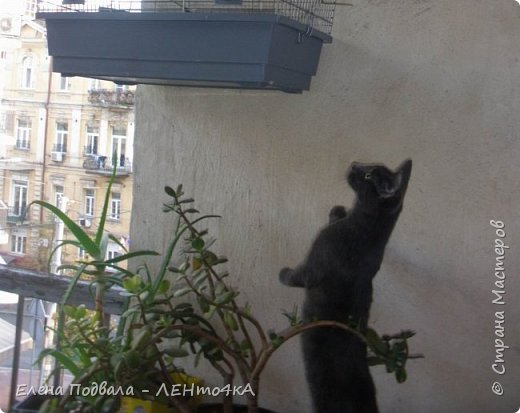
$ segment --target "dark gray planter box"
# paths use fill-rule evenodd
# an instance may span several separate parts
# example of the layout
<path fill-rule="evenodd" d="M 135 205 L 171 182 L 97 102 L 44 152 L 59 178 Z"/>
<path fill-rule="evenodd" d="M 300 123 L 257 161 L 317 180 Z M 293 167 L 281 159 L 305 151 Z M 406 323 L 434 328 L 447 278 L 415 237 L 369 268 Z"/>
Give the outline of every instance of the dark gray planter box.
<path fill-rule="evenodd" d="M 119 83 L 136 84 L 149 84 L 269 89 L 297 92 L 309 89 L 312 76 L 316 74 L 322 45 L 333 41 L 330 36 L 285 17 L 273 14 L 251 13 L 204 13 L 162 12 L 132 13 L 121 11 L 103 11 L 99 12 L 51 13 L 39 13 L 36 17 L 46 19 L 49 53 L 53 58 L 53 70 L 67 76 L 81 76 L 112 80 Z"/>

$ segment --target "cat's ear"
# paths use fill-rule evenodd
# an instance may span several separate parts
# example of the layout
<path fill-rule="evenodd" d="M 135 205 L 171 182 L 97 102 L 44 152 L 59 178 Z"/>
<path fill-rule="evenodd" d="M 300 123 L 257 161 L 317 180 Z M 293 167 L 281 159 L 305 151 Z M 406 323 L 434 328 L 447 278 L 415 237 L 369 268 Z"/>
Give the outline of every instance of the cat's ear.
<path fill-rule="evenodd" d="M 407 185 L 409 179 L 411 174 L 412 165 L 412 161 L 411 159 L 407 159 L 399 166 L 396 172 L 399 174 L 399 181 L 401 186 L 406 185 Z"/>

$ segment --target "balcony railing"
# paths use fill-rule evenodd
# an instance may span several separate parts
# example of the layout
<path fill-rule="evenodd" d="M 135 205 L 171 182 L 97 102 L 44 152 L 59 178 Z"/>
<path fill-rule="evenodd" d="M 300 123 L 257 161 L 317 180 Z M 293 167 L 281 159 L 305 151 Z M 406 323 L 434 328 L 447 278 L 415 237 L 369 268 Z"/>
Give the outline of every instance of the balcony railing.
<path fill-rule="evenodd" d="M 23 140 L 17 139 L 16 142 L 15 147 L 16 149 L 25 150 L 29 150 L 30 148 L 30 140 Z"/>
<path fill-rule="evenodd" d="M 63 295 L 70 284 L 71 278 L 63 276 L 0 265 L 0 291 L 18 294 L 18 304 L 16 310 L 16 328 L 10 384 L 9 403 L 8 412 L 16 400 L 15 399 L 20 367 L 20 361 L 23 339 L 22 335 L 24 316 L 24 303 L 26 298 L 32 298 L 54 303 L 61 302 Z M 105 292 L 105 305 L 104 309 L 107 314 L 121 314 L 125 305 L 125 297 L 120 295 L 121 290 L 115 286 Z M 78 281 L 69 299 L 68 304 L 76 306 L 82 304 L 92 309 L 92 300 L 85 300 L 91 293 L 90 282 Z"/>
<path fill-rule="evenodd" d="M 66 153 L 67 151 L 67 147 L 66 143 L 62 143 L 60 144 L 54 144 L 52 148 L 52 152 L 61 153 Z"/>
<path fill-rule="evenodd" d="M 8 224 L 15 224 L 23 222 L 28 220 L 28 216 L 26 214 L 26 206 L 22 206 L 18 207 L 10 206 L 7 211 L 7 216 L 6 220 Z"/>
<path fill-rule="evenodd" d="M 7 219 L 9 207 L 2 201 L 0 199 L 0 228 L 5 226 L 7 222 Z"/>
<path fill-rule="evenodd" d="M 90 172 L 103 174 L 104 175 L 110 175 L 112 172 L 115 165 L 116 169 L 116 176 L 129 175 L 132 171 L 132 164 L 129 158 L 125 157 L 114 158 L 110 158 L 106 156 L 98 155 L 87 155 L 84 159 L 83 168 Z"/>
<path fill-rule="evenodd" d="M 97 145 L 88 145 L 84 147 L 83 155 L 85 156 L 89 156 L 92 155 L 96 156 L 98 153 Z"/>
<path fill-rule="evenodd" d="M 122 90 L 95 89 L 88 91 L 88 99 L 90 103 L 94 105 L 105 106 L 134 106 L 135 96 L 134 91 Z"/>

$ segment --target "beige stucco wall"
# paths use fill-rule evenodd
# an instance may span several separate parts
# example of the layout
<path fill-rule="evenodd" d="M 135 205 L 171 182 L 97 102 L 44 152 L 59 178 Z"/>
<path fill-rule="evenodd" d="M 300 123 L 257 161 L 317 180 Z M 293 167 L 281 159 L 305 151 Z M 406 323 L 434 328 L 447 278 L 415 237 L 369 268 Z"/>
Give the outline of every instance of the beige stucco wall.
<path fill-rule="evenodd" d="M 160 209 L 163 185 L 183 183 L 201 210 L 224 215 L 217 227 L 218 251 L 230 257 L 230 268 L 246 298 L 267 325 L 279 328 L 286 324 L 279 311 L 301 301 L 303 292 L 279 285 L 277 275 L 281 266 L 298 264 L 334 203 L 350 204 L 353 195 L 342 177 L 352 160 L 382 161 L 393 167 L 407 157 L 413 158 L 414 167 L 403 213 L 388 246 L 382 269 L 376 278 L 371 323 L 380 331 L 395 332 L 404 327 L 418 331 L 411 343 L 412 351 L 425 353 L 426 359 L 409 362 L 409 380 L 400 386 L 380 368 L 373 368 L 381 411 L 405 413 L 448 412 L 515 412 L 519 407 L 520 361 L 518 327 L 520 317 L 518 269 L 520 265 L 520 178 L 520 122 L 520 7 L 514 0 L 403 0 L 355 0 L 353 7 L 337 7 L 332 45 L 325 46 L 317 75 L 309 92 L 297 96 L 275 92 L 229 91 L 140 86 L 138 92 L 132 246 L 161 249 L 169 233 Z M 310 412 L 298 341 L 293 341 L 280 350 L 263 377 L 262 405 L 286 413 Z M 495 236 L 490 219 L 504 220 L 509 250 L 506 255 L 505 305 L 493 305 L 495 253 L 493 249 Z M 500 377 L 490 368 L 495 357 L 495 311 L 505 311 L 506 373 Z M 492 394 L 491 384 L 499 380 L 505 389 L 502 398 Z"/>

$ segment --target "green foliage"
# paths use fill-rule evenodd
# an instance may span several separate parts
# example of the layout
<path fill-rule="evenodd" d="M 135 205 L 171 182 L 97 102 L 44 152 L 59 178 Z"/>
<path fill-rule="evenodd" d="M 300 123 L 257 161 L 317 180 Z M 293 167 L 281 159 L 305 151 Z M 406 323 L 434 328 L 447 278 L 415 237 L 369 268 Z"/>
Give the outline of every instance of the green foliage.
<path fill-rule="evenodd" d="M 358 326 L 323 320 L 303 323 L 296 307 L 290 312 L 283 313 L 289 322 L 289 327 L 281 331 L 265 330 L 254 316 L 251 305 L 239 303 L 240 294 L 229 282 L 227 271 L 223 268 L 228 258 L 216 254 L 212 249 L 215 241 L 203 225 L 218 215 L 203 215 L 193 207 L 194 199 L 185 197 L 182 186 L 164 188 L 170 202 L 163 204 L 163 211 L 173 217 L 174 226 L 171 240 L 167 245 L 157 272 L 153 274 L 145 263 L 134 272 L 122 268 L 121 264 L 131 258 L 157 254 L 151 251 L 127 252 L 122 256 L 109 260 L 105 259 L 108 240 L 112 238 L 103 229 L 107 212 L 110 189 L 109 184 L 98 231 L 93 238 L 60 211 L 45 203 L 37 202 L 56 214 L 76 238 L 63 242 L 81 247 L 89 254 L 90 259 L 73 264 L 75 275 L 63 300 L 65 304 L 79 277 L 84 274 L 92 276 L 96 291 L 96 312 L 90 313 L 83 307 L 74 308 L 63 306 L 61 327 L 59 331 L 62 345 L 41 354 L 54 357 L 58 366 L 69 370 L 74 376 L 74 383 L 98 383 L 103 380 L 118 386 L 132 386 L 136 389 L 148 389 L 149 393 L 140 395 L 146 399 L 163 383 L 171 384 L 171 372 L 176 370 L 175 360 L 192 354 L 195 368 L 203 356 L 221 374 L 227 386 L 237 373 L 244 383 L 251 384 L 254 395 L 248 394 L 250 405 L 256 407 L 260 376 L 271 355 L 289 339 L 310 328 L 340 328 L 348 331 L 367 344 L 370 351 L 369 361 L 370 365 L 382 364 L 401 382 L 406 379 L 405 363 L 409 357 L 407 339 L 413 336 L 412 332 L 405 331 L 395 336 L 380 336 L 370 327 L 362 334 Z M 103 291 L 113 285 L 120 286 L 129 303 L 120 318 L 117 332 L 103 324 Z M 59 408 L 73 404 L 82 412 L 117 409 L 117 400 L 112 397 L 88 398 L 61 401 Z M 176 405 L 181 413 L 186 413 L 185 406 Z M 173 400 L 162 396 L 164 402 Z"/>
<path fill-rule="evenodd" d="M 61 246 L 70 245 L 83 249 L 88 255 L 89 259 L 84 261 L 79 261 L 72 265 L 63 266 L 57 270 L 64 269 L 73 270 L 74 274 L 72 281 L 62 300 L 62 306 L 67 304 L 69 297 L 77 282 L 82 275 L 89 275 L 93 277 L 93 283 L 96 293 L 95 302 L 99 326 L 103 325 L 103 294 L 104 290 L 114 284 L 121 284 L 121 277 L 131 274 L 119 265 L 133 258 L 141 256 L 158 255 L 155 251 L 144 251 L 128 252 L 112 259 L 107 259 L 107 248 L 109 240 L 116 242 L 124 249 L 118 240 L 105 231 L 105 225 L 108 212 L 111 190 L 115 177 L 116 167 L 113 172 L 105 193 L 103 208 L 96 233 L 92 236 L 57 207 L 44 201 L 33 201 L 29 206 L 36 204 L 53 213 L 64 225 L 72 235 L 73 239 L 60 241 L 51 254 L 49 262 Z"/>
<path fill-rule="evenodd" d="M 423 357 L 419 355 L 409 356 L 408 339 L 414 336 L 415 332 L 409 330 L 405 330 L 398 334 L 392 336 L 388 335 L 379 336 L 375 330 L 368 328 L 366 334 L 367 344 L 372 353 L 368 358 L 368 362 L 370 366 L 381 365 L 385 365 L 387 373 L 394 373 L 398 383 L 403 383 L 407 378 L 407 374 L 405 368 L 406 363 L 409 358 L 418 358 Z"/>
<path fill-rule="evenodd" d="M 295 304 L 292 311 L 291 312 L 285 311 L 281 312 L 288 320 L 291 326 L 294 327 L 302 324 L 302 321 L 299 316 L 298 312 L 298 308 Z"/>
<path fill-rule="evenodd" d="M 84 387 L 98 386 L 104 383 L 115 388 L 125 389 L 130 386 L 138 392 L 142 389 L 157 390 L 161 383 L 171 381 L 170 374 L 174 369 L 172 351 L 161 353 L 152 338 L 154 326 L 146 324 L 157 315 L 149 313 L 158 295 L 165 294 L 169 289 L 169 281 L 161 279 L 153 283 L 150 275 L 145 281 L 138 275 L 127 270 L 121 265 L 133 258 L 159 254 L 153 251 L 141 251 L 127 252 L 115 258 L 107 259 L 107 246 L 110 240 L 121 245 L 117 239 L 105 231 L 105 226 L 114 174 L 105 193 L 104 203 L 97 230 L 92 236 L 56 207 L 43 201 L 32 202 L 50 211 L 61 221 L 71 234 L 73 239 L 61 241 L 51 254 L 56 254 L 60 246 L 71 245 L 83 249 L 88 255 L 88 259 L 65 265 L 59 268 L 73 270 L 73 276 L 61 302 L 57 332 L 58 342 L 56 348 L 43 350 L 39 360 L 50 355 L 55 361 L 54 375 L 59 375 L 61 370 L 68 370 L 73 376 L 73 382 Z M 56 411 L 64 408 L 83 412 L 118 411 L 118 398 L 111 394 L 72 396 L 68 395 L 63 396 Z M 129 302 L 128 308 L 120 318 L 117 332 L 104 324 L 104 291 L 114 285 L 122 287 Z M 90 277 L 95 294 L 92 298 L 95 306 L 95 312 L 87 311 L 83 305 L 76 308 L 66 305 L 79 279 L 86 275 Z M 135 305 L 130 305 L 131 300 L 137 301 Z"/>

